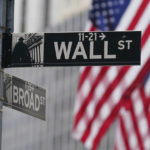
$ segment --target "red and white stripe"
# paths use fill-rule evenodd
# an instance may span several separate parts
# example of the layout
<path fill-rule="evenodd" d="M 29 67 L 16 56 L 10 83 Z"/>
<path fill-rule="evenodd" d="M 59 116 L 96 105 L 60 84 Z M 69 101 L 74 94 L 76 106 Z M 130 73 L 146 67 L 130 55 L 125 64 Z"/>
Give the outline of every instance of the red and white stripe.
<path fill-rule="evenodd" d="M 127 110 L 124 108 L 121 109 L 121 111 L 119 119 L 119 124 L 118 124 L 116 137 L 115 144 L 115 150 L 123 150 L 121 149 L 128 150 L 150 150 L 150 121 L 148 109 L 149 105 L 149 101 L 147 100 L 150 98 L 150 94 L 148 98 L 145 91 L 143 88 L 138 88 L 140 89 L 137 89 L 132 93 L 130 101 L 130 108 L 131 109 Z"/>
<path fill-rule="evenodd" d="M 117 30 L 142 30 L 142 45 L 141 62 L 141 66 L 111 67 L 88 67 L 82 68 L 82 73 L 81 71 L 80 79 L 75 107 L 75 111 L 74 113 L 75 117 L 73 131 L 73 136 L 77 139 L 81 140 L 87 147 L 94 150 L 98 145 L 100 140 L 109 127 L 116 117 L 123 103 L 124 95 L 129 94 L 133 91 L 137 84 L 143 80 L 145 74 L 149 68 L 150 64 L 150 21 L 150 17 L 147 17 L 148 21 L 141 23 L 145 18 L 145 16 L 150 15 L 150 4 L 149 0 L 132 0 L 132 1 L 121 21 L 119 26 L 118 26 Z M 93 26 L 91 29 L 94 30 Z"/>

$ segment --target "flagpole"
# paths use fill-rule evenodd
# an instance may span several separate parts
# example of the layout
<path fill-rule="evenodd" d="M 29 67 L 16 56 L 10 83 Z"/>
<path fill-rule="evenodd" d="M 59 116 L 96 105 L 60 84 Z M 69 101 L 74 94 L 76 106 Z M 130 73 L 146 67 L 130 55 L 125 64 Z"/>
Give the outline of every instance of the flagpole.
<path fill-rule="evenodd" d="M 2 33 L 6 33 L 13 32 L 14 26 L 14 0 L 0 0 L 0 70 L 1 70 L 2 62 Z M 3 105 L 1 101 L 0 103 L 0 150 L 2 149 L 2 109 Z M 3 75 L 1 71 L 0 71 L 0 98 L 3 98 Z"/>

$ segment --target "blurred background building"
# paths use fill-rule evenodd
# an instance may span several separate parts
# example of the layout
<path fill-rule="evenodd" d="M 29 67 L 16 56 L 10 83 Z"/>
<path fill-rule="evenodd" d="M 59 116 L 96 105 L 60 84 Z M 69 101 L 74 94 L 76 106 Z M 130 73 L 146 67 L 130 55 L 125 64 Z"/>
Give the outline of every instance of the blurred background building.
<path fill-rule="evenodd" d="M 2 124 L 3 128 L 2 133 L 2 150 L 86 150 L 82 144 L 72 138 L 73 110 L 77 88 L 79 71 L 79 67 L 48 67 L 44 68 L 40 67 L 40 68 L 16 68 L 5 69 L 6 72 L 28 81 L 42 87 L 46 89 L 46 121 L 42 121 L 38 119 L 17 111 L 11 109 L 7 107 L 3 107 L 3 119 Z M 88 18 L 88 11 L 92 0 L 15 0 L 15 19 L 14 32 L 59 32 L 80 31 L 84 31 L 85 29 Z M 103 139 L 99 147 L 99 150 L 109 150 L 113 149 L 114 129 L 115 123 Z"/>

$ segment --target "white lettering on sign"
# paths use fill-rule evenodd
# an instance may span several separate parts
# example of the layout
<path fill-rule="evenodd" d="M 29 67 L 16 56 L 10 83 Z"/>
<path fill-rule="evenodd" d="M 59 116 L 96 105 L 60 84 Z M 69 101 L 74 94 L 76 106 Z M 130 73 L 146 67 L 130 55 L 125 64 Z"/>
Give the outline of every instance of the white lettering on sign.
<path fill-rule="evenodd" d="M 36 92 L 36 95 L 34 92 L 22 89 L 23 88 L 18 87 L 15 85 L 13 85 L 13 103 L 26 108 L 27 109 L 33 110 L 34 111 L 38 111 L 40 110 L 40 106 L 43 105 L 45 105 L 45 97 L 39 96 Z"/>
<path fill-rule="evenodd" d="M 100 55 L 94 55 L 94 42 L 92 42 L 94 41 L 90 42 L 90 59 L 101 59 L 103 57 Z"/>
<path fill-rule="evenodd" d="M 108 52 L 108 41 L 105 41 L 104 44 L 104 59 L 116 59 L 116 55 L 109 55 Z"/>
<path fill-rule="evenodd" d="M 79 41 L 86 41 L 84 40 L 88 41 L 86 40 L 91 41 L 104 40 L 106 37 L 107 36 L 103 33 L 102 33 L 94 32 L 96 33 L 92 32 L 88 33 L 81 32 L 77 35 L 79 36 Z"/>
<path fill-rule="evenodd" d="M 57 59 L 61 59 L 62 52 L 63 54 L 64 52 L 65 59 L 69 59 L 69 57 L 72 45 L 72 41 L 71 43 L 70 41 L 67 47 L 65 42 L 61 42 L 61 45 L 59 49 L 58 46 L 58 42 L 54 42 L 55 51 L 56 53 L 56 57 Z"/>
<path fill-rule="evenodd" d="M 83 42 L 77 42 L 76 47 L 75 45 L 75 49 L 74 49 L 72 48 L 73 42 L 69 41 L 69 43 L 67 42 L 61 42 L 59 46 L 59 42 L 54 42 L 54 45 L 56 57 L 57 60 L 62 58 L 62 55 L 64 55 L 64 58 L 67 59 L 75 59 L 79 56 L 82 56 L 84 60 L 85 59 L 102 59 L 102 55 L 98 55 L 94 54 L 95 49 L 94 48 L 94 41 L 90 41 L 89 44 L 89 57 L 85 49 Z M 104 59 L 116 59 L 116 55 L 112 54 L 109 54 L 108 43 L 108 41 L 104 41 L 104 49 L 103 47 L 104 55 Z M 73 49 L 73 54 L 74 55 L 70 56 L 71 54 L 71 50 Z M 128 47 L 130 47 L 130 41 L 128 41 Z"/>
<path fill-rule="evenodd" d="M 85 51 L 84 46 L 82 42 L 78 42 L 76 47 L 75 50 L 74 54 L 73 55 L 72 59 L 76 59 L 77 56 L 83 56 L 84 59 L 87 59 L 87 56 Z"/>
<path fill-rule="evenodd" d="M 134 41 L 130 40 L 124 40 L 126 41 L 121 40 L 119 41 L 118 42 L 118 49 L 120 50 L 124 50 L 126 48 L 129 50 L 131 47 L 131 43 Z"/>

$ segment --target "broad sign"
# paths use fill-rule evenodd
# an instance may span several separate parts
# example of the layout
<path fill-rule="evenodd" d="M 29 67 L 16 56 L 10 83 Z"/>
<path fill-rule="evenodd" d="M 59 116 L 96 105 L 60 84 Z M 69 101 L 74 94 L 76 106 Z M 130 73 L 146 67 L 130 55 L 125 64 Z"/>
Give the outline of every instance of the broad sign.
<path fill-rule="evenodd" d="M 34 66 L 76 66 L 99 65 L 139 65 L 140 63 L 141 36 L 141 32 L 137 31 L 129 31 L 125 32 L 85 32 L 63 33 L 46 33 L 40 34 L 36 33 L 22 34 L 3 34 L 3 67 L 18 67 L 29 66 L 27 67 Z"/>
<path fill-rule="evenodd" d="M 9 74 L 4 73 L 3 79 L 4 83 L 4 90 L 3 88 L 4 94 L 4 99 L 1 99 L 1 100 L 4 104 L 5 105 L 25 113 L 31 115 L 40 119 L 45 120 L 45 115 L 46 97 L 45 93 L 46 95 L 45 89 L 44 89 L 33 84 L 18 78 L 13 76 L 7 75 Z"/>

